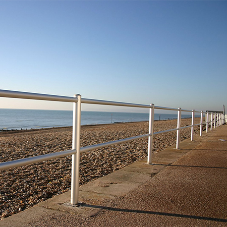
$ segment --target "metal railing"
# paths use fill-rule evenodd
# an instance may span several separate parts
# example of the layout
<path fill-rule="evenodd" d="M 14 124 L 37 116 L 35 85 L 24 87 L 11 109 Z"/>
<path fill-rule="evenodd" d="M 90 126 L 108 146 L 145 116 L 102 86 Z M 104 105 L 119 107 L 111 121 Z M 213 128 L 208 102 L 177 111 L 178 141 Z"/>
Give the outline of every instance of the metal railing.
<path fill-rule="evenodd" d="M 13 98 L 28 99 L 41 100 L 65 102 L 73 102 L 73 124 L 72 149 L 48 154 L 11 161 L 0 163 L 0 170 L 3 170 L 43 161 L 55 158 L 66 157 L 64 156 L 72 155 L 72 163 L 71 186 L 71 204 L 74 205 L 78 203 L 79 193 L 79 176 L 80 154 L 82 152 L 89 151 L 100 148 L 118 144 L 142 138 L 148 137 L 148 154 L 147 163 L 152 165 L 153 136 L 158 134 L 165 133 L 173 131 L 177 131 L 176 149 L 179 149 L 180 138 L 180 134 L 181 130 L 187 128 L 191 127 L 191 139 L 193 141 L 194 127 L 198 125 L 200 126 L 200 136 L 202 136 L 202 127 L 205 123 L 206 127 L 206 133 L 210 125 L 210 130 L 225 123 L 226 119 L 224 112 L 218 111 L 203 111 L 187 110 L 179 108 L 174 108 L 155 106 L 152 104 L 148 105 L 128 103 L 110 101 L 89 99 L 81 98 L 80 94 L 73 97 L 60 96 L 34 93 L 23 92 L 4 90 L 0 90 L 0 97 Z M 80 139 L 81 117 L 81 103 L 105 105 L 132 107 L 145 108 L 149 109 L 149 133 L 147 134 L 132 137 L 104 143 L 100 144 L 97 144 L 80 148 Z M 154 132 L 154 109 L 165 110 L 170 110 L 178 112 L 177 127 L 173 129 L 163 130 L 165 131 Z M 181 127 L 181 112 L 192 112 L 192 124 L 187 126 Z M 195 113 L 200 113 L 200 123 L 195 125 L 194 121 L 195 117 Z M 206 120 L 207 121 L 203 122 L 203 117 L 206 113 Z"/>

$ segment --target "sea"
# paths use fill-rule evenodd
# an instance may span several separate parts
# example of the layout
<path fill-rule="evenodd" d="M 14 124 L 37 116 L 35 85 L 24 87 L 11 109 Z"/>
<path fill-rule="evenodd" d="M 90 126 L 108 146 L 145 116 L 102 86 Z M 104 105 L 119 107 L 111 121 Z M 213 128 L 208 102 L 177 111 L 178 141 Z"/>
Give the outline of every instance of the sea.
<path fill-rule="evenodd" d="M 57 127 L 61 127 L 72 126 L 73 113 L 72 111 L 58 110 L 40 110 L 18 109 L 0 109 L 0 130 L 11 130 L 32 129 L 36 129 Z M 149 121 L 149 113 L 137 113 L 115 112 L 109 112 L 87 111 L 81 111 L 81 125 L 111 124 L 121 122 L 130 122 Z M 161 120 L 176 119 L 178 114 L 162 114 L 154 113 L 154 120 Z M 182 115 L 182 119 L 183 118 L 191 117 L 191 115 Z"/>

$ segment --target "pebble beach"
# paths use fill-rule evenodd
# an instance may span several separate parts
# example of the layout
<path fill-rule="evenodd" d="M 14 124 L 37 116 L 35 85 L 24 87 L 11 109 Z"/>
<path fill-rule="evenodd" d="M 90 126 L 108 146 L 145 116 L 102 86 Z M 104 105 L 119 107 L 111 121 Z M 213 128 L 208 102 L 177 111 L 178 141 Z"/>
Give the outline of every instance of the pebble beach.
<path fill-rule="evenodd" d="M 70 190 L 71 182 L 71 155 L 63 158 L 50 160 L 35 164 L 28 165 L 21 167 L 0 171 L 0 219 L 4 218 L 19 212 L 47 199 Z M 71 149 L 72 145 L 72 127 L 65 127 L 63 128 L 56 128 L 33 130 L 10 131 L 0 132 L 0 162 L 4 162 L 34 156 Z M 82 153 L 80 163 L 80 183 L 81 185 L 93 180 L 111 173 L 147 156 L 147 138 L 124 143 Z M 132 123 L 117 123 L 106 125 L 81 126 L 81 147 L 131 137 L 148 133 L 148 122 L 134 122 Z M 176 131 L 155 135 L 154 138 L 153 150 L 154 154 L 176 143 Z M 154 132 L 175 128 L 177 124 L 177 120 L 154 121 Z M 181 141 L 190 137 L 190 128 L 181 130 Z M 191 119 L 181 119 L 181 126 L 191 125 Z M 195 133 L 199 134 L 199 126 L 194 126 Z M 199 123 L 200 119 L 195 117 L 195 124 Z"/>

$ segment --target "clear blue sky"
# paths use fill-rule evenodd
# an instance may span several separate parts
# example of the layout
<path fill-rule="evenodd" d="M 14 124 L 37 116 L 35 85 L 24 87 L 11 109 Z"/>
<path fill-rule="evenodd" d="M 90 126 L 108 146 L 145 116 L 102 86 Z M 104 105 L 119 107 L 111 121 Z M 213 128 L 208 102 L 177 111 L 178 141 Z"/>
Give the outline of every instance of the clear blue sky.
<path fill-rule="evenodd" d="M 154 103 L 155 105 L 198 110 L 215 109 L 221 110 L 223 104 L 227 107 L 227 1 L 125 1 L 51 1 L 0 1 L 0 80 L 0 89 L 23 91 L 71 96 L 79 92 L 84 98 L 101 99 L 145 104 Z M 72 109 L 70 104 L 35 101 L 20 101 L 13 99 L 0 98 L 0 108 Z M 86 105 L 83 110 L 98 110 L 96 106 Z M 99 107 L 99 110 L 108 110 L 108 107 Z"/>

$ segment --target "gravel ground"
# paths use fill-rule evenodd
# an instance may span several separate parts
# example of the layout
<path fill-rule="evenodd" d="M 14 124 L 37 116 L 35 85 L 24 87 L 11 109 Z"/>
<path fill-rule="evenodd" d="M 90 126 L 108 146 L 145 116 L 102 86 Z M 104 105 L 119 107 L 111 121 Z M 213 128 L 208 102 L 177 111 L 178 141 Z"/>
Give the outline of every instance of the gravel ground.
<path fill-rule="evenodd" d="M 70 189 L 71 179 L 71 155 L 64 158 L 55 159 L 21 167 L 0 171 L 0 219 L 4 218 L 28 208 L 55 195 L 63 193 Z M 72 143 L 72 127 L 60 128 L 33 130 L 10 132 L 0 132 L 0 162 L 4 162 L 17 159 L 34 156 L 71 149 Z M 85 152 L 81 154 L 80 175 L 80 185 L 108 174 L 125 166 L 137 160 L 142 159 L 147 156 L 147 138 L 136 140 L 126 143 L 99 149 L 89 152 Z M 137 122 L 135 123 L 117 123 L 108 125 L 82 126 L 81 131 L 81 147 L 115 140 L 148 133 L 148 122 Z M 154 152 L 158 152 L 176 143 L 176 131 L 163 134 L 159 134 L 154 137 Z M 162 131 L 167 129 L 176 128 L 176 120 L 170 120 L 166 121 L 155 121 L 154 126 L 154 131 Z M 190 137 L 190 127 L 181 131 L 181 141 Z M 182 119 L 182 125 L 191 125 L 191 119 Z M 195 132 L 199 133 L 199 126 L 195 126 Z M 195 123 L 200 123 L 197 117 Z"/>

